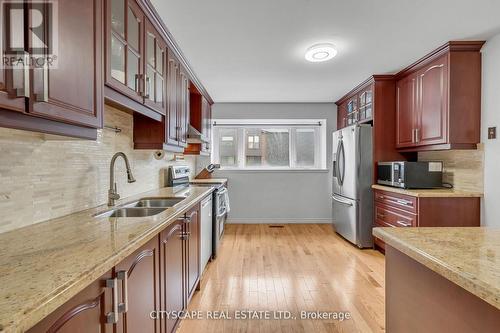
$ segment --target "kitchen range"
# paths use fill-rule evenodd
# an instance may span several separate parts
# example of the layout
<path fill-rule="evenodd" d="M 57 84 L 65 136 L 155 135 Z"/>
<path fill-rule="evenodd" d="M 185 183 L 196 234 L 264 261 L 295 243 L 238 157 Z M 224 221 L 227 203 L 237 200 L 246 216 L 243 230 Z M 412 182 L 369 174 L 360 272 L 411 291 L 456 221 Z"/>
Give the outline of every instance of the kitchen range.
<path fill-rule="evenodd" d="M 211 201 L 208 200 L 201 205 L 207 207 L 202 213 L 202 218 L 206 218 L 212 220 L 210 230 L 206 230 L 202 229 L 202 235 L 206 234 L 207 236 L 202 238 L 202 248 L 205 254 L 201 253 L 203 258 L 216 258 L 220 243 L 224 234 L 224 229 L 228 214 L 230 211 L 229 196 L 227 186 L 227 179 L 196 179 L 190 180 L 191 171 L 188 166 L 179 165 L 177 166 L 170 166 L 167 170 L 166 178 L 167 182 L 166 186 L 173 187 L 184 187 L 188 186 L 207 187 L 213 188 Z M 204 240 L 211 244 L 210 255 L 207 252 L 207 250 L 203 244 Z M 212 205 L 211 211 L 208 209 L 209 201 Z M 210 241 L 208 241 L 208 235 L 210 235 Z"/>

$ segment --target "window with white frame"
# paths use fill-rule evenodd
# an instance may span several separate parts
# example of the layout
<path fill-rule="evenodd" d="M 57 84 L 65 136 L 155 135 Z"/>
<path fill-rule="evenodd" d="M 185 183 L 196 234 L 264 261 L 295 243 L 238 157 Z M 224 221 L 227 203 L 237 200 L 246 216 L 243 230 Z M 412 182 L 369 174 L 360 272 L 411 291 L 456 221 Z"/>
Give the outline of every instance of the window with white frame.
<path fill-rule="evenodd" d="M 214 146 L 212 158 L 212 162 L 220 164 L 222 169 L 240 169 L 244 170 L 253 169 L 259 170 L 306 169 L 326 169 L 326 120 L 322 119 L 222 119 L 213 121 L 213 138 Z"/>

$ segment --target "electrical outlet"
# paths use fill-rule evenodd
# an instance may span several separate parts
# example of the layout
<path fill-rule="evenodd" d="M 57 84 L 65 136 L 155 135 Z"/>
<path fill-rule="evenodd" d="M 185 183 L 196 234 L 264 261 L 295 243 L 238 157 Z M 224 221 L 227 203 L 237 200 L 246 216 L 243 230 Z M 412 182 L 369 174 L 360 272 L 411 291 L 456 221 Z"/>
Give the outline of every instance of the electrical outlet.
<path fill-rule="evenodd" d="M 488 130 L 488 139 L 496 139 L 496 127 L 489 127 Z"/>

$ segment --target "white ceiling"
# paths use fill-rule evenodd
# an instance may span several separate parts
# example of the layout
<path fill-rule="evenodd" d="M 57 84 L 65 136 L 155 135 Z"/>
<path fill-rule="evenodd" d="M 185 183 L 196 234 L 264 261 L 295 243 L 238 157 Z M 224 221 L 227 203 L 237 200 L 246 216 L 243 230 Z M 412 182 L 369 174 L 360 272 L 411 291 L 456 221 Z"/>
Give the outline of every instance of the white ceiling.
<path fill-rule="evenodd" d="M 152 2 L 183 51 L 188 61 L 205 87 L 216 102 L 332 102 L 372 74 L 394 73 L 449 40 L 486 39 L 500 31 L 500 0 L 245 0 L 152 0 Z M 333 60 L 325 63 L 309 63 L 304 60 L 304 52 L 309 46 L 319 42 L 331 42 L 337 45 L 339 53 Z"/>

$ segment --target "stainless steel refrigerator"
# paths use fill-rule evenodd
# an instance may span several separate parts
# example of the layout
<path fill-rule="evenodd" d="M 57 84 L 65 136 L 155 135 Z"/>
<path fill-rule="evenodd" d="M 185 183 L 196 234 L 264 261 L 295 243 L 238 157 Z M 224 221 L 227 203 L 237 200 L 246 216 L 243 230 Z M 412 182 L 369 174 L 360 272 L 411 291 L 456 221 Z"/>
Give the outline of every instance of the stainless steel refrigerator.
<path fill-rule="evenodd" d="M 372 129 L 371 125 L 363 124 L 346 127 L 333 133 L 333 159 L 332 200 L 333 224 L 336 232 L 352 243 L 361 248 L 373 246 L 372 228 L 373 212 L 373 197 L 371 186 L 373 182 L 373 168 Z"/>

